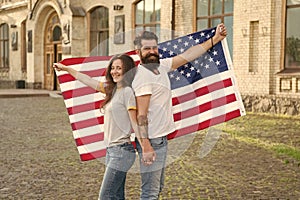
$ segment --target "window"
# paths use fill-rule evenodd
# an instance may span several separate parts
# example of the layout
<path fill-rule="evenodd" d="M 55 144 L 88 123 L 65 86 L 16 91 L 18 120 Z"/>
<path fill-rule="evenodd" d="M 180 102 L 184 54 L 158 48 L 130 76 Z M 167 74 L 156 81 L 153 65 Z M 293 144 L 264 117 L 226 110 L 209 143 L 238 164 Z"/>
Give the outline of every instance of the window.
<path fill-rule="evenodd" d="M 101 6 L 94 9 L 90 12 L 90 55 L 95 56 L 105 56 L 109 54 L 108 48 L 109 46 L 109 23 L 108 8 L 104 7 Z"/>
<path fill-rule="evenodd" d="M 8 68 L 9 66 L 9 28 L 8 24 L 1 24 L 0 27 L 0 68 Z"/>
<path fill-rule="evenodd" d="M 27 59 L 26 42 L 26 20 L 24 20 L 21 24 L 21 68 L 22 72 L 27 72 Z"/>
<path fill-rule="evenodd" d="M 299 22 L 294 19 L 299 19 L 300 17 L 300 0 L 287 0 L 286 13 L 286 27 L 285 48 L 285 68 L 294 69 L 299 69 L 300 71 L 300 31 Z"/>
<path fill-rule="evenodd" d="M 250 27 L 249 48 L 249 72 L 258 72 L 259 60 L 258 61 L 259 55 L 260 48 L 255 48 L 259 46 L 259 35 L 256 33 L 259 33 L 259 21 L 251 21 L 250 23 Z"/>
<path fill-rule="evenodd" d="M 61 41 L 62 32 L 60 27 L 59 26 L 55 26 L 53 30 L 53 41 Z"/>
<path fill-rule="evenodd" d="M 151 31 L 155 33 L 159 38 L 160 34 L 160 23 L 161 13 L 160 15 L 161 7 L 161 0 L 140 0 L 142 1 L 138 1 L 135 5 L 135 28 L 136 34 L 137 34 L 143 30 Z"/>
<path fill-rule="evenodd" d="M 225 24 L 227 28 L 228 35 L 226 36 L 231 55 L 232 55 L 233 37 L 233 0 L 196 0 L 197 2 L 197 10 L 196 23 L 197 31 L 217 26 L 221 22 Z"/>

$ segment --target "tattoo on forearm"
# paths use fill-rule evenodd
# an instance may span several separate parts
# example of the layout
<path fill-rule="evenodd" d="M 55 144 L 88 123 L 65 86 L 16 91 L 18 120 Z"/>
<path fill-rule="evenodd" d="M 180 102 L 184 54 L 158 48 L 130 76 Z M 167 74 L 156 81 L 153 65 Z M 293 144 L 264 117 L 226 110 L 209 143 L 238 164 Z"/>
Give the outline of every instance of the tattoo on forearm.
<path fill-rule="evenodd" d="M 143 115 L 141 115 L 137 117 L 138 123 L 139 126 L 148 125 L 148 121 L 147 116 Z"/>
<path fill-rule="evenodd" d="M 138 123 L 139 137 L 142 138 L 148 138 L 148 121 L 147 116 L 143 115 L 139 116 L 137 118 Z"/>

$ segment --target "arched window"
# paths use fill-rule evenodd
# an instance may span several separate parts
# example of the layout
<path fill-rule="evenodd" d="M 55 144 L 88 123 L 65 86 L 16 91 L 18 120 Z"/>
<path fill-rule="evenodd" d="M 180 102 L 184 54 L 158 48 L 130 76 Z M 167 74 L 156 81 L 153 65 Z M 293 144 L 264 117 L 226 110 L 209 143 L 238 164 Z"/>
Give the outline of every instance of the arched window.
<path fill-rule="evenodd" d="M 90 12 L 90 55 L 95 56 L 105 56 L 109 54 L 109 21 L 108 8 L 100 6 L 94 9 Z"/>
<path fill-rule="evenodd" d="M 59 26 L 55 26 L 55 28 L 53 30 L 53 41 L 61 41 L 61 37 L 62 33 L 61 28 Z"/>
<path fill-rule="evenodd" d="M 226 38 L 227 38 L 229 49 L 232 56 L 233 36 L 233 0 L 196 0 L 197 2 L 197 10 L 196 23 L 197 31 L 217 26 L 221 22 L 225 24 L 227 28 L 228 33 L 229 33 Z"/>
<path fill-rule="evenodd" d="M 9 68 L 9 28 L 8 24 L 5 23 L 0 25 L 0 68 Z"/>
<path fill-rule="evenodd" d="M 21 24 L 21 68 L 22 72 L 27 72 L 27 57 L 26 40 L 26 20 L 24 20 Z"/>
<path fill-rule="evenodd" d="M 291 69 L 295 69 L 300 71 L 300 31 L 299 22 L 294 19 L 299 19 L 300 15 L 300 1 L 298 0 L 287 0 L 286 9 L 286 22 L 285 49 L 285 68 Z"/>
<path fill-rule="evenodd" d="M 160 34 L 160 32 L 161 26 L 160 28 L 161 8 L 161 0 L 140 0 L 142 1 L 138 1 L 135 5 L 135 28 L 136 34 L 137 34 L 143 30 L 151 31 L 155 33 L 159 38 Z"/>

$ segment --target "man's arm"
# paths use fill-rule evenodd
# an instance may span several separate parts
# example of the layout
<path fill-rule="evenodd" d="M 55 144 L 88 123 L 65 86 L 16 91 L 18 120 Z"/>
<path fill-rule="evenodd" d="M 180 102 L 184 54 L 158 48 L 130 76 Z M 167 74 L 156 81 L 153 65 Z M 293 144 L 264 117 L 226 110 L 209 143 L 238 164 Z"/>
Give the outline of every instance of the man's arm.
<path fill-rule="evenodd" d="M 147 118 L 148 110 L 150 102 L 151 95 L 142 95 L 144 96 L 140 96 L 136 97 L 136 100 L 138 112 L 137 116 L 138 132 L 137 137 L 141 145 L 143 152 L 143 161 L 145 165 L 149 165 L 151 164 L 155 161 L 156 155 L 156 154 L 149 140 L 148 133 L 148 120 Z"/>
<path fill-rule="evenodd" d="M 177 56 L 173 57 L 172 66 L 172 70 L 174 70 L 183 65 L 199 57 L 216 44 L 225 38 L 227 34 L 227 32 L 226 28 L 224 24 L 219 24 L 217 27 L 215 35 L 210 39 L 198 45 L 196 45 L 188 49 L 183 53 Z"/>
<path fill-rule="evenodd" d="M 148 165 L 152 164 L 155 159 L 156 154 L 155 153 L 148 138 L 143 138 L 140 133 L 140 129 L 137 120 L 137 111 L 133 109 L 128 110 L 128 111 L 131 122 L 132 127 L 135 133 L 138 140 L 141 145 L 143 153 L 142 162 L 145 164 L 143 165 Z"/>

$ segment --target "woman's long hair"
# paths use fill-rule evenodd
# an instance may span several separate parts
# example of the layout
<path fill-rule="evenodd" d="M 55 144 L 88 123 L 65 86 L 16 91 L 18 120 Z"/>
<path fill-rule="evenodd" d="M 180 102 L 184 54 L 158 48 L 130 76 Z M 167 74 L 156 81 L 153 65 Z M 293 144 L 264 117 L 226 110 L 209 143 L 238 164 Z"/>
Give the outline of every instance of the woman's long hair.
<path fill-rule="evenodd" d="M 134 78 L 136 72 L 136 68 L 134 60 L 128 55 L 124 54 L 120 54 L 122 55 L 117 55 L 113 57 L 110 61 L 108 66 L 106 70 L 106 80 L 105 93 L 106 95 L 104 100 L 102 104 L 101 103 L 101 108 L 104 108 L 105 105 L 110 102 L 115 92 L 116 88 L 116 84 L 113 80 L 112 76 L 110 72 L 111 72 L 112 65 L 115 60 L 120 59 L 123 65 L 123 78 L 121 82 L 123 88 L 124 87 L 128 86 L 131 87 L 132 82 Z"/>

